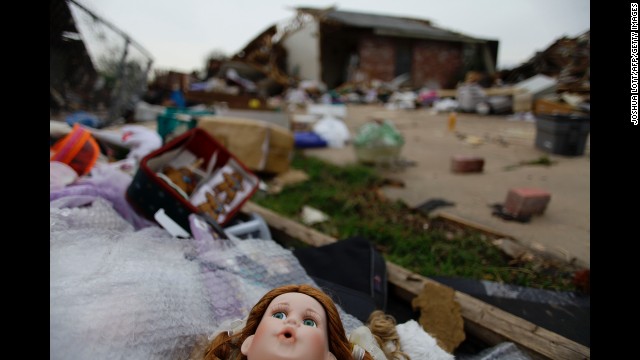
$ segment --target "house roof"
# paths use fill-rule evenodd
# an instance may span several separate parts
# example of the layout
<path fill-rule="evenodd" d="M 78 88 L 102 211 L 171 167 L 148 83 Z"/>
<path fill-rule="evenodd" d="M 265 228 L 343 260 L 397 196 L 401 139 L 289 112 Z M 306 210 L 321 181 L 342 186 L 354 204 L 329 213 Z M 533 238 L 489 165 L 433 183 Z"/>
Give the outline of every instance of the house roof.
<path fill-rule="evenodd" d="M 488 40 L 476 38 L 452 31 L 433 26 L 430 21 L 422 19 L 408 18 L 357 12 L 336 10 L 334 8 L 324 9 L 320 9 L 305 7 L 300 7 L 296 10 L 311 14 L 320 18 L 321 21 L 338 23 L 349 26 L 361 28 L 368 28 L 373 30 L 375 34 L 391 36 L 420 38 L 447 41 L 479 43 L 485 42 Z"/>

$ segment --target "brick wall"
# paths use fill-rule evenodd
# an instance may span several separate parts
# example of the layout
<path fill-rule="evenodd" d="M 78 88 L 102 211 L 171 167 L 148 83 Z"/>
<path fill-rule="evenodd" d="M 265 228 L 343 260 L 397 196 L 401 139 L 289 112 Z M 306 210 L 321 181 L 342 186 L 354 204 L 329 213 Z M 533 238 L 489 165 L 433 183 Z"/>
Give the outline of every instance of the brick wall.
<path fill-rule="evenodd" d="M 412 78 L 414 85 L 419 87 L 434 81 L 438 83 L 441 88 L 452 89 L 456 86 L 458 76 L 462 73 L 463 61 L 462 44 L 457 43 L 421 40 L 414 43 L 413 54 L 413 69 Z"/>
<path fill-rule="evenodd" d="M 454 89 L 462 73 L 463 61 L 462 44 L 449 42 L 422 40 L 415 40 L 412 45 L 413 49 L 412 68 L 412 82 L 414 87 L 420 87 L 430 83 L 436 83 L 442 88 Z M 395 63 L 396 59 L 394 38 L 369 36 L 361 38 L 359 45 L 360 69 L 371 79 L 378 79 L 384 81 L 391 81 L 395 76 Z"/>
<path fill-rule="evenodd" d="M 378 37 L 363 37 L 360 41 L 359 47 L 360 65 L 360 70 L 366 74 L 369 79 L 378 79 L 384 81 L 390 81 L 394 78 L 395 62 L 395 56 L 394 43 L 390 38 Z"/>

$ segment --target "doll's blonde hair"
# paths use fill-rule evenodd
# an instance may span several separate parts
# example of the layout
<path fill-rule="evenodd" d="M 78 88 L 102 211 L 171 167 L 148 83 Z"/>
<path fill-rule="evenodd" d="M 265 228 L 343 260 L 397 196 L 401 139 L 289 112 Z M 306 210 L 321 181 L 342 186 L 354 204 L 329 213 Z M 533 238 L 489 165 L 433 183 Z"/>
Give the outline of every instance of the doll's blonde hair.
<path fill-rule="evenodd" d="M 408 354 L 401 351 L 401 346 L 399 337 L 396 327 L 397 323 L 395 319 L 392 315 L 387 314 L 380 310 L 375 310 L 370 315 L 367 321 L 367 326 L 370 330 L 379 346 L 381 348 L 388 360 L 411 360 Z"/>

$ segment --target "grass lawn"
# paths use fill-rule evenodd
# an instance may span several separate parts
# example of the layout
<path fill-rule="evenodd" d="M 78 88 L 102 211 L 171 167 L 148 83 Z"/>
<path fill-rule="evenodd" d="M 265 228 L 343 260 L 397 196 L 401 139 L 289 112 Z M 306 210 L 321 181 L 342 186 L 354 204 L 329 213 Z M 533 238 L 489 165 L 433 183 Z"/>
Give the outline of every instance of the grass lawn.
<path fill-rule="evenodd" d="M 318 209 L 329 216 L 330 220 L 309 226 L 319 231 L 341 240 L 353 236 L 362 236 L 373 242 L 387 260 L 423 276 L 445 276 L 481 279 L 550 290 L 571 291 L 577 290 L 572 280 L 575 269 L 568 264 L 565 266 L 550 262 L 514 259 L 492 244 L 492 238 L 480 232 L 428 217 L 423 213 L 409 208 L 400 201 L 391 202 L 379 196 L 377 191 L 384 181 L 375 174 L 374 168 L 359 164 L 342 167 L 326 163 L 319 159 L 305 156 L 296 150 L 291 166 L 304 172 L 310 177 L 308 181 L 286 186 L 279 194 L 256 193 L 252 201 L 281 215 L 301 222 L 301 210 L 304 205 Z"/>

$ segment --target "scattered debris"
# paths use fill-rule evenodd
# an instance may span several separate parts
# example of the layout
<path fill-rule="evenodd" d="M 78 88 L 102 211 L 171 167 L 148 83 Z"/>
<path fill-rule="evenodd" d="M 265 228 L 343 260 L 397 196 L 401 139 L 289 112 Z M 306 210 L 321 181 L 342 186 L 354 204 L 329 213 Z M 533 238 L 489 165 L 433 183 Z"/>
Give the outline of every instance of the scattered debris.
<path fill-rule="evenodd" d="M 419 322 L 427 333 L 433 336 L 436 340 L 439 346 L 449 353 L 453 353 L 456 348 L 465 340 L 464 323 L 461 311 L 460 304 L 455 301 L 455 291 L 450 287 L 433 282 L 429 282 L 424 285 L 422 292 L 418 296 L 413 299 L 411 303 L 414 310 L 420 310 L 420 315 Z"/>
<path fill-rule="evenodd" d="M 534 166 L 538 165 L 543 166 L 550 166 L 557 163 L 557 161 L 555 161 L 551 160 L 548 156 L 544 155 L 534 160 L 522 161 L 518 163 L 513 165 L 509 165 L 505 167 L 504 166 L 504 170 L 513 170 L 520 167 L 530 165 L 534 165 Z"/>
<path fill-rule="evenodd" d="M 454 173 L 477 173 L 483 171 L 484 163 L 484 158 L 476 156 L 464 155 L 456 155 L 451 158 L 451 171 Z"/>
<path fill-rule="evenodd" d="M 535 255 L 530 248 L 522 245 L 511 239 L 507 238 L 499 238 L 490 241 L 495 246 L 499 248 L 506 254 L 513 259 L 519 262 L 531 262 L 537 259 Z"/>
<path fill-rule="evenodd" d="M 518 217 L 532 215 L 543 215 L 551 199 L 551 194 L 544 189 L 531 187 L 518 187 L 509 189 L 504 205 L 504 211 L 514 216 Z"/>
<path fill-rule="evenodd" d="M 406 186 L 405 185 L 404 181 L 396 179 L 392 179 L 386 178 L 381 181 L 381 185 L 383 186 L 387 186 L 399 188 L 403 188 Z"/>
<path fill-rule="evenodd" d="M 285 186 L 307 181 L 310 176 L 303 171 L 295 169 L 289 169 L 288 171 L 283 173 L 279 174 L 268 182 L 266 191 L 270 194 L 276 194 L 280 193 Z"/>
<path fill-rule="evenodd" d="M 398 158 L 405 142 L 403 135 L 397 129 L 394 123 L 390 120 L 386 119 L 372 118 L 360 127 L 353 139 L 353 145 L 356 156 L 359 161 L 366 164 L 391 163 L 395 162 Z"/>
<path fill-rule="evenodd" d="M 585 93 L 590 91 L 590 31 L 588 30 L 575 38 L 563 37 L 557 40 L 546 49 L 535 54 L 531 59 L 517 67 L 503 72 L 503 79 L 507 82 L 518 82 L 531 77 L 537 74 L 542 74 L 558 78 L 558 90 Z"/>
<path fill-rule="evenodd" d="M 478 146 L 484 143 L 484 139 L 480 137 L 471 135 L 470 136 L 466 136 L 464 141 L 468 144 L 472 146 Z"/>
<path fill-rule="evenodd" d="M 303 223 L 307 225 L 311 225 L 323 222 L 328 220 L 329 216 L 317 209 L 305 205 L 303 207 L 301 215 Z"/>
<path fill-rule="evenodd" d="M 420 211 L 427 215 L 429 215 L 430 212 L 439 207 L 448 206 L 455 206 L 455 203 L 442 199 L 438 198 L 434 198 L 436 199 L 431 199 L 420 205 L 415 208 L 415 209 Z"/>
<path fill-rule="evenodd" d="M 573 281 L 575 285 L 578 290 L 585 294 L 590 295 L 590 269 L 584 269 L 575 271 Z"/>
<path fill-rule="evenodd" d="M 496 216 L 508 221 L 517 221 L 523 223 L 528 223 L 531 219 L 531 215 L 519 215 L 515 216 L 505 211 L 503 204 L 498 203 L 494 204 L 489 205 L 493 210 L 492 215 Z"/>

